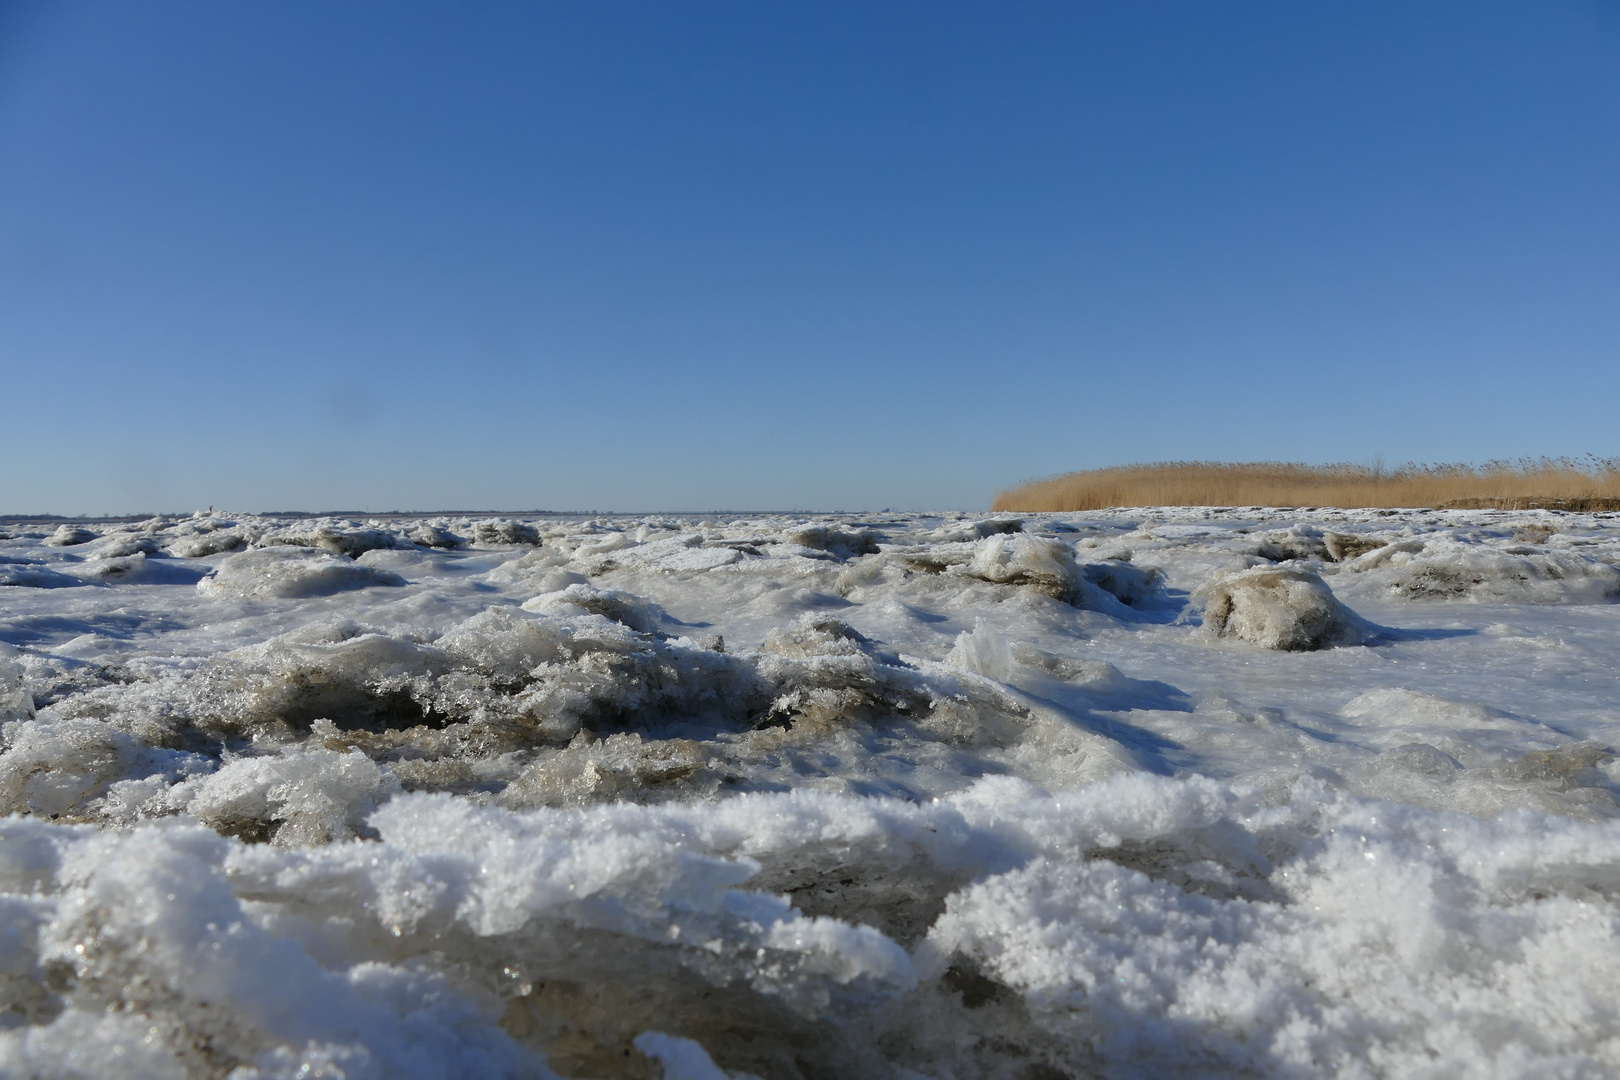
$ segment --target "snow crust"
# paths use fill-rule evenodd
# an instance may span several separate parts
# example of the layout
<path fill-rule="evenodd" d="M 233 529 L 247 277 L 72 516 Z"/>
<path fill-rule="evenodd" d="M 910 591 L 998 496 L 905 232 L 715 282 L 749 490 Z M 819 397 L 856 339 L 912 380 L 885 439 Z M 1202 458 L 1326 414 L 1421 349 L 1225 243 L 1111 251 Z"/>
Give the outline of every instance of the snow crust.
<path fill-rule="evenodd" d="M 244 515 L 4 530 L 0 545 L 0 812 L 0 999 L 0 1074 L 45 1077 L 799 1077 L 1604 1076 L 1620 1073 L 1620 671 L 1620 518 L 1543 512 L 1285 512 L 1248 508 L 983 518 L 961 515 L 790 518 L 271 519 Z"/>

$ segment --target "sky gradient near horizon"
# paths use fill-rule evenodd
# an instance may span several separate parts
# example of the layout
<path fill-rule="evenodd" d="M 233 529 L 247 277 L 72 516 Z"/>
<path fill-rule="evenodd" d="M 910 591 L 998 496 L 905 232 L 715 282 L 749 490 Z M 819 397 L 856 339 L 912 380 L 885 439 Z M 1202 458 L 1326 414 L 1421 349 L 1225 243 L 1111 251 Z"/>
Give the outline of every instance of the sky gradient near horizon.
<path fill-rule="evenodd" d="M 1527 454 L 1620 455 L 1620 7 L 1590 2 L 715 3 L 0 2 L 0 384 L 5 402 L 0 513 L 303 509 L 856 509 L 987 506 L 995 489 L 1058 471 L 1149 460 L 1474 461 Z"/>

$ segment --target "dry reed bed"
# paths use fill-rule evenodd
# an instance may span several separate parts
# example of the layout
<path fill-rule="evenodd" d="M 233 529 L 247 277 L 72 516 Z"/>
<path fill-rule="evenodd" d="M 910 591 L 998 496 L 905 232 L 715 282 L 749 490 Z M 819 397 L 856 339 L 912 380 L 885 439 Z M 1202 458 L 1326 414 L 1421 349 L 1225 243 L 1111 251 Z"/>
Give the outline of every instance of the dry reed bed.
<path fill-rule="evenodd" d="M 1559 509 L 1585 511 L 1620 510 L 1620 458 L 1543 458 L 1481 465 L 1404 465 L 1393 469 L 1351 464 L 1172 462 L 1119 466 L 1066 474 L 1030 482 L 998 493 L 991 506 L 995 511 L 1048 512 L 1148 506 L 1267 506 L 1271 507 Z"/>

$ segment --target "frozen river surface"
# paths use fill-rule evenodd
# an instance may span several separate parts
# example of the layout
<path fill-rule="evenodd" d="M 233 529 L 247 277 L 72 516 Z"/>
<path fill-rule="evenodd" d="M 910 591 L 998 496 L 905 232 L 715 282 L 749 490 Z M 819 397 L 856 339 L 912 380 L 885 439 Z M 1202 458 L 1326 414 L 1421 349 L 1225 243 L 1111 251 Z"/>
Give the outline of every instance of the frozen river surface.
<path fill-rule="evenodd" d="M 725 1078 L 1608 1077 L 1620 1071 L 1620 515 L 1486 512 L 1279 511 L 1141 510 L 1004 518 L 958 515 L 322 520 L 220 515 L 85 527 L 0 527 L 0 1076 L 429 1079 L 435 1077 Z"/>

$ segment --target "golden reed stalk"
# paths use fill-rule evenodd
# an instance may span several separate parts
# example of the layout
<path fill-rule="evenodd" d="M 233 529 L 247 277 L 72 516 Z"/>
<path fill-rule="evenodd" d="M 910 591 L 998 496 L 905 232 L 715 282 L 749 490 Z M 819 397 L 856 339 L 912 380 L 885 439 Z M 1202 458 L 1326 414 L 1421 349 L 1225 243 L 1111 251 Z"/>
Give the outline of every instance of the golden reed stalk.
<path fill-rule="evenodd" d="M 1394 468 L 1349 464 L 1169 462 L 1103 468 L 1035 480 L 998 493 L 991 506 L 995 511 L 1046 512 L 1153 506 L 1561 509 L 1583 511 L 1620 510 L 1620 458 L 1589 457 L 1582 459 L 1541 457 L 1489 462 L 1481 466 L 1407 464 Z"/>

